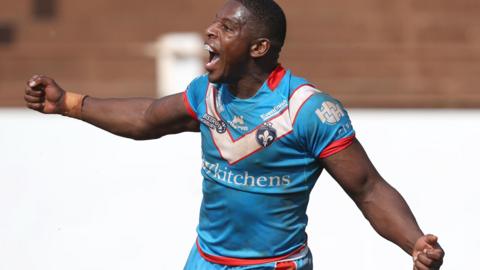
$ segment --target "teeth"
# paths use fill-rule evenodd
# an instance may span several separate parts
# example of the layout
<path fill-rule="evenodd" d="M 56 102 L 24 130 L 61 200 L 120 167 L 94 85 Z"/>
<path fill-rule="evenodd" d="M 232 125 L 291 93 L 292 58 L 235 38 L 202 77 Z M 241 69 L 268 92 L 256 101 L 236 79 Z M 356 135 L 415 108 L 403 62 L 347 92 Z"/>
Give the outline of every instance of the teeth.
<path fill-rule="evenodd" d="M 213 47 L 212 48 L 209 44 L 205 44 L 204 47 L 205 50 L 209 52 L 209 57 L 207 65 L 207 69 L 209 66 L 211 69 L 212 65 L 213 65 L 218 62 L 220 58 L 219 54 L 215 51 Z"/>
<path fill-rule="evenodd" d="M 206 50 L 212 53 L 214 52 L 213 48 L 209 45 L 207 44 L 206 43 L 204 47 L 205 49 Z"/>

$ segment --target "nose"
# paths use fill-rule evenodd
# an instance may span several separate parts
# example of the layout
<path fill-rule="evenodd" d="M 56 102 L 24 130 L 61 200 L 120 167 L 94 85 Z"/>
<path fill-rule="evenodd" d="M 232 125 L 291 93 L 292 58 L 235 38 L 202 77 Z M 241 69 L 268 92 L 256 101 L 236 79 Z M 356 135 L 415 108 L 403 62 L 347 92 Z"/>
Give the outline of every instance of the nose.
<path fill-rule="evenodd" d="M 206 37 L 210 39 L 211 38 L 216 38 L 218 36 L 216 28 L 216 24 L 214 23 L 210 25 L 206 28 L 205 33 Z"/>

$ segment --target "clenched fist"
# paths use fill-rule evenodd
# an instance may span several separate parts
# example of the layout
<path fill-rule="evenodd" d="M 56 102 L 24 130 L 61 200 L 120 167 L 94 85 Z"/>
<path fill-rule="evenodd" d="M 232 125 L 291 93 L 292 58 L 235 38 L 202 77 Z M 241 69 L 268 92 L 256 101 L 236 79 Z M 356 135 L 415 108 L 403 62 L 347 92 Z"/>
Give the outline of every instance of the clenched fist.
<path fill-rule="evenodd" d="M 414 270 L 435 270 L 440 269 L 443 262 L 444 255 L 444 251 L 438 243 L 438 238 L 433 235 L 429 234 L 421 237 L 416 241 L 414 248 L 413 254 L 412 254 L 414 262 Z"/>
<path fill-rule="evenodd" d="M 85 96 L 63 90 L 53 79 L 45 76 L 35 75 L 27 82 L 24 98 L 28 108 L 47 114 L 61 114 L 73 117 L 80 118 L 82 103 Z"/>
<path fill-rule="evenodd" d="M 25 93 L 24 98 L 26 102 L 27 107 L 40 112 L 44 113 L 51 114 L 55 113 L 60 114 L 64 113 L 65 109 L 63 108 L 64 102 L 65 91 L 57 85 L 53 79 L 43 76 L 35 75 L 28 81 L 25 89 Z"/>

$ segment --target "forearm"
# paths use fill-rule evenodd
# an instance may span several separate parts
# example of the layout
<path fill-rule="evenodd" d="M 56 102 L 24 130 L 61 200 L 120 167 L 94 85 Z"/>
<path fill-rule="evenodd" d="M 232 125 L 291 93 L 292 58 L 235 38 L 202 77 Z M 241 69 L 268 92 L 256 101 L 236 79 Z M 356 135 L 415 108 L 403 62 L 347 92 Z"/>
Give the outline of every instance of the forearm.
<path fill-rule="evenodd" d="M 114 134 L 125 137 L 135 139 L 142 139 L 146 136 L 150 127 L 149 126 L 146 117 L 146 113 L 155 100 L 147 98 L 129 98 L 123 99 L 115 98 L 103 99 L 90 97 L 86 97 L 83 101 L 81 113 L 77 118 L 89 123 Z"/>
<path fill-rule="evenodd" d="M 83 102 L 81 114 L 79 118 L 96 126 L 115 134 L 126 137 L 138 140 L 142 140 L 159 138 L 165 135 L 178 133 L 188 131 L 199 131 L 199 122 L 189 114 L 183 100 L 183 95 L 180 93 L 158 99 L 140 98 L 114 99 L 100 99 L 87 97 Z"/>
<path fill-rule="evenodd" d="M 408 205 L 399 192 L 380 177 L 369 187 L 367 192 L 353 199 L 364 215 L 369 221 L 373 227 L 380 235 L 396 244 L 409 254 L 411 254 L 416 241 L 424 234 L 419 227 L 413 214 Z"/>
<path fill-rule="evenodd" d="M 405 201 L 400 194 L 383 179 L 372 164 L 358 140 L 355 140 L 352 145 L 341 151 L 322 160 L 323 165 L 355 202 L 377 232 L 385 238 L 391 241 L 400 247 L 414 259 L 415 269 L 439 269 L 444 256 L 444 252 L 438 244 L 436 236 L 430 235 L 424 235 L 417 223 L 413 214 Z"/>
<path fill-rule="evenodd" d="M 141 140 L 158 138 L 165 135 L 178 133 L 186 131 L 199 131 L 199 124 L 195 116 L 185 106 L 185 96 L 180 93 L 158 99 L 144 98 L 129 98 L 121 99 L 115 98 L 103 99 L 90 97 L 80 94 L 63 90 L 52 78 L 36 75 L 27 82 L 24 98 L 28 107 L 34 110 L 47 114 L 60 114 L 85 121 L 105 130 L 120 136 Z"/>

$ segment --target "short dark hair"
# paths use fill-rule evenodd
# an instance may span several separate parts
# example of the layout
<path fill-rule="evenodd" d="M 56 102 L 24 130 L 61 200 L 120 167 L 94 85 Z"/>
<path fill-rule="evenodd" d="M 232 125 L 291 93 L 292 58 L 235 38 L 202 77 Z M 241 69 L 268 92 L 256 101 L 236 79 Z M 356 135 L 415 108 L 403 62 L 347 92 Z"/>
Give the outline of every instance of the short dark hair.
<path fill-rule="evenodd" d="M 286 30 L 287 26 L 286 19 L 285 15 L 282 9 L 275 1 L 271 0 L 235 0 L 242 4 L 246 8 L 250 11 L 256 21 L 256 32 L 265 37 L 270 39 L 272 46 L 278 53 L 281 49 L 284 44 L 286 36 Z"/>

